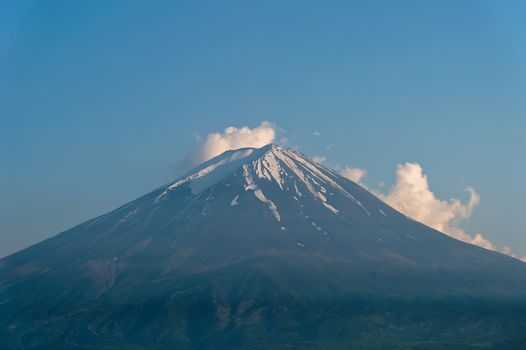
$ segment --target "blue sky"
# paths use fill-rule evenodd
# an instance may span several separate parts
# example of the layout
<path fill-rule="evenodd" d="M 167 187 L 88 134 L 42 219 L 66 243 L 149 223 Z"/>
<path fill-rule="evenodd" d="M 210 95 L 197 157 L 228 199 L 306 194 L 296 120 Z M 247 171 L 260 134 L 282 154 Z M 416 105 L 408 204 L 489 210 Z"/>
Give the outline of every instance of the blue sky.
<path fill-rule="evenodd" d="M 420 163 L 437 197 L 447 200 L 454 197 L 467 201 L 466 186 L 473 186 L 482 199 L 472 216 L 462 226 L 469 232 L 481 232 L 498 246 L 509 246 L 520 255 L 526 255 L 524 215 L 526 192 L 526 23 L 526 3 L 522 1 L 183 1 L 16 1 L 0 2 L 0 238 L 0 257 L 108 211 L 172 179 L 175 164 L 196 147 L 195 134 L 203 136 L 230 126 L 258 126 L 264 119 L 276 124 L 280 135 L 309 155 L 324 155 L 329 166 L 363 167 L 369 173 L 363 182 L 374 188 L 382 181 L 387 189 L 394 183 L 396 166 L 405 162 Z"/>

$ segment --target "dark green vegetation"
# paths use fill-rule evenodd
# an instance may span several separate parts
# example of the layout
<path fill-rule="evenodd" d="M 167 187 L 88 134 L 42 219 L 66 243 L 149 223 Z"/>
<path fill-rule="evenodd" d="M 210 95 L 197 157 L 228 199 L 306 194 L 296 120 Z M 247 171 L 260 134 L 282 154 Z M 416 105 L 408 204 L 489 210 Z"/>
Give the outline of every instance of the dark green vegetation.
<path fill-rule="evenodd" d="M 454 240 L 400 214 L 359 186 L 316 164 L 300 154 L 277 146 L 269 146 L 261 149 L 229 152 L 205 164 L 191 173 L 192 177 L 169 189 L 162 187 L 112 212 L 87 222 L 0 261 L 0 343 L 4 349 L 400 349 L 526 349 L 526 264 L 506 256 Z"/>
<path fill-rule="evenodd" d="M 238 316 L 224 317 L 214 305 L 186 299 L 192 312 L 185 313 L 181 311 L 180 302 L 167 298 L 163 300 L 157 300 L 141 305 L 104 305 L 97 311 L 71 313 L 61 320 L 19 323 L 16 330 L 2 333 L 1 343 L 13 349 L 230 349 L 466 349 L 523 349 L 526 340 L 524 310 L 497 303 L 480 305 L 458 301 L 428 303 L 391 301 L 387 305 L 356 298 L 353 303 L 343 302 L 330 309 L 324 309 L 320 302 L 307 305 L 259 305 L 257 310 Z M 108 317 L 106 313 L 110 308 L 114 316 Z"/>

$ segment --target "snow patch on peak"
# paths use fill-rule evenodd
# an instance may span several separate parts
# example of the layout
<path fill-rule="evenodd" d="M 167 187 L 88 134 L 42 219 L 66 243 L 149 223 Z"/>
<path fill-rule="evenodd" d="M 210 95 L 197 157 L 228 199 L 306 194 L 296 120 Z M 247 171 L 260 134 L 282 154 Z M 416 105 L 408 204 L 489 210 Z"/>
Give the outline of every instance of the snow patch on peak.
<path fill-rule="evenodd" d="M 328 209 L 333 212 L 333 213 L 337 215 L 339 214 L 339 210 L 334 207 L 328 203 L 326 202 L 321 203 Z"/>
<path fill-rule="evenodd" d="M 262 159 L 258 159 L 256 163 L 259 163 L 257 167 L 263 167 L 265 171 L 264 172 L 264 176 L 261 176 L 261 174 L 256 172 L 259 178 L 263 177 L 269 180 L 274 179 L 282 191 L 283 189 L 283 185 L 284 181 L 281 176 L 282 172 L 280 165 L 275 156 L 273 152 L 268 152 Z"/>
<path fill-rule="evenodd" d="M 193 194 L 197 194 L 219 182 L 238 168 L 242 163 L 246 161 L 246 158 L 252 155 L 257 150 L 252 148 L 246 148 L 233 151 L 228 151 L 204 163 L 185 175 L 183 177 L 167 187 L 155 200 L 157 204 L 168 192 L 176 189 L 185 184 L 189 185 Z"/>
<path fill-rule="evenodd" d="M 169 191 L 174 190 L 185 184 L 191 189 L 192 194 L 196 194 L 218 183 L 242 167 L 245 180 L 245 190 L 252 190 L 258 199 L 268 204 L 278 222 L 280 217 L 275 203 L 268 199 L 258 185 L 260 180 L 276 183 L 280 190 L 292 191 L 296 200 L 309 194 L 321 202 L 323 206 L 337 216 L 341 212 L 330 203 L 327 197 L 337 192 L 351 200 L 366 213 L 370 215 L 368 210 L 348 192 L 337 183 L 338 177 L 334 172 L 311 160 L 299 152 L 273 144 L 269 144 L 259 149 L 249 148 L 226 152 L 206 162 L 169 186 L 157 197 L 156 202 L 162 199 Z"/>
<path fill-rule="evenodd" d="M 296 192 L 299 197 L 303 196 L 302 195 L 302 194 L 299 190 L 297 186 L 296 182 L 294 182 L 294 187 Z"/>
<path fill-rule="evenodd" d="M 198 170 L 169 186 L 168 189 L 172 190 L 185 183 L 190 182 L 192 193 L 198 193 L 207 188 L 222 180 L 225 176 L 229 174 L 239 166 L 239 161 L 242 161 L 253 153 L 255 149 L 243 149 L 231 152 L 212 159 L 212 161 L 204 163 L 202 167 L 198 168 Z"/>
<path fill-rule="evenodd" d="M 267 198 L 261 190 L 261 189 L 258 188 L 254 190 L 254 192 L 255 196 L 262 202 L 267 204 L 272 213 L 278 222 L 281 220 L 280 214 L 277 209 L 277 207 L 271 200 Z"/>
<path fill-rule="evenodd" d="M 279 214 L 277 207 L 274 202 L 267 198 L 259 187 L 258 187 L 250 173 L 250 169 L 248 164 L 243 164 L 243 175 L 245 179 L 246 184 L 245 186 L 245 190 L 252 190 L 257 198 L 262 202 L 268 205 L 269 208 L 278 222 L 281 220 L 280 212 Z"/>

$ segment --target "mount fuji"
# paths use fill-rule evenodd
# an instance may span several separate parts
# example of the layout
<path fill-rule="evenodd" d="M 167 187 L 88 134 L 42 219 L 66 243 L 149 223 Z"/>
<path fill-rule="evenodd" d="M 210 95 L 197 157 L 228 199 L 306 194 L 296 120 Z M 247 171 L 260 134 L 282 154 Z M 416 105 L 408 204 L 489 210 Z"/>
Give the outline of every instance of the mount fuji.
<path fill-rule="evenodd" d="M 2 349 L 383 349 L 526 349 L 526 264 L 508 256 L 453 239 L 398 212 L 362 187 L 294 150 L 271 144 L 260 148 L 247 148 L 228 151 L 200 165 L 180 178 L 108 213 L 83 223 L 33 246 L 0 260 L 0 342 Z"/>

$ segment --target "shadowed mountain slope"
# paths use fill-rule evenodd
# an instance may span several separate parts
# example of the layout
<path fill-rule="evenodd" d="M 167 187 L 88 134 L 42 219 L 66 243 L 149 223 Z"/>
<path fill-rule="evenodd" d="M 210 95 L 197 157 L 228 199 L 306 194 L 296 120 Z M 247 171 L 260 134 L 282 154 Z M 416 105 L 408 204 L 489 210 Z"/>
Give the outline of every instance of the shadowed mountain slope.
<path fill-rule="evenodd" d="M 229 151 L 197 167 L 176 181 L 151 192 L 109 213 L 93 219 L 22 251 L 0 260 L 0 342 L 13 349 L 79 349 L 88 348 L 129 349 L 296 348 L 300 349 L 317 348 L 401 348 L 519 348 L 525 345 L 526 295 L 526 264 L 510 257 L 453 239 L 401 214 L 358 185 L 296 151 L 275 145 L 268 145 L 262 148 Z"/>

